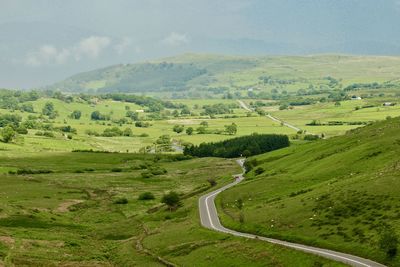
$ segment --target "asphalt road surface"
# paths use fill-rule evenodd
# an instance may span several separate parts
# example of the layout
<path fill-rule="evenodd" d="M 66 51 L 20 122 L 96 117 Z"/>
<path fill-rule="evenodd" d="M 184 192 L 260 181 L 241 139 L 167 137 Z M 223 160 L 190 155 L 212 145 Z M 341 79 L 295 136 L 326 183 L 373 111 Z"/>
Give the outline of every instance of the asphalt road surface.
<path fill-rule="evenodd" d="M 217 231 L 241 237 L 261 240 L 299 250 L 317 255 L 353 266 L 358 267 L 384 267 L 384 265 L 374 262 L 370 260 L 347 254 L 330 250 L 313 247 L 300 244 L 292 243 L 275 239 L 268 238 L 247 233 L 238 232 L 227 228 L 221 225 L 214 201 L 215 197 L 221 192 L 239 183 L 243 180 L 244 169 L 243 166 L 244 160 L 238 160 L 238 164 L 242 167 L 243 173 L 241 174 L 234 175 L 235 180 L 231 183 L 219 189 L 200 197 L 199 202 L 199 209 L 201 224 L 205 227 Z"/>

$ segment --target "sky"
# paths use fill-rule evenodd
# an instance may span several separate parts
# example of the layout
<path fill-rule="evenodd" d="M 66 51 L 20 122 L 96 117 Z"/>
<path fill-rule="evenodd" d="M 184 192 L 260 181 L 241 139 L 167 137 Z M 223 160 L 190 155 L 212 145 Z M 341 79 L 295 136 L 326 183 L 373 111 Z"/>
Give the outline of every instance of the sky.
<path fill-rule="evenodd" d="M 67 0 L 0 0 L 0 88 L 33 88 L 50 84 L 77 73 L 121 63 L 132 63 L 187 53 L 208 53 L 242 55 L 304 55 L 326 53 L 334 53 L 368 55 L 400 55 L 400 0 Z"/>

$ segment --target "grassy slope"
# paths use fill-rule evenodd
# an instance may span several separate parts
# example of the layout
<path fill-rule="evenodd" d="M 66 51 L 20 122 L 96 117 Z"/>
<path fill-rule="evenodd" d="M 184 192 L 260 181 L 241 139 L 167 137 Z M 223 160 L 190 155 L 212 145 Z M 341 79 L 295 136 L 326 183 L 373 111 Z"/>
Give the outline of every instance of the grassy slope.
<path fill-rule="evenodd" d="M 332 55 L 304 56 L 248 57 L 186 54 L 180 56 L 163 59 L 144 64 L 137 64 L 119 65 L 76 75 L 52 86 L 52 88 L 60 88 L 64 90 L 68 90 L 80 88 L 87 89 L 107 88 L 111 85 L 118 84 L 124 84 L 123 88 L 131 88 L 138 91 L 137 85 L 133 81 L 129 86 L 129 79 L 137 80 L 145 84 L 147 88 L 153 88 L 156 92 L 165 87 L 160 81 L 160 74 L 167 84 L 179 82 L 178 88 L 231 87 L 243 87 L 260 86 L 259 77 L 268 75 L 278 79 L 295 79 L 295 84 L 285 86 L 285 90 L 292 91 L 301 88 L 307 88 L 310 83 L 315 85 L 327 83 L 321 79 L 327 76 L 331 76 L 341 80 L 344 86 L 359 82 L 381 82 L 396 79 L 400 73 L 400 57 L 394 57 L 352 56 Z M 159 66 L 164 61 L 178 64 L 175 71 L 168 73 L 160 72 Z M 207 70 L 206 74 L 198 75 L 185 75 L 181 72 L 191 72 L 193 65 L 198 68 Z M 140 66 L 153 66 L 143 72 Z M 142 87 L 141 91 L 151 91 Z M 168 89 L 174 91 L 173 86 Z"/>
<path fill-rule="evenodd" d="M 285 127 L 282 127 L 277 123 L 261 117 L 253 117 L 249 119 L 243 109 L 237 108 L 233 110 L 235 114 L 225 114 L 219 115 L 214 119 L 199 116 L 166 120 L 149 121 L 153 125 L 148 128 L 144 128 L 134 127 L 134 122 L 129 120 L 129 124 L 120 125 L 111 121 L 101 122 L 97 122 L 90 119 L 91 113 L 96 110 L 108 115 L 113 119 L 121 119 L 125 117 L 126 113 L 125 106 L 129 106 L 132 111 L 143 109 L 143 107 L 130 103 L 111 101 L 100 101 L 95 105 L 91 105 L 77 102 L 67 103 L 54 99 L 42 98 L 32 102 L 34 109 L 37 113 L 32 114 L 26 112 L 14 111 L 13 113 L 22 116 L 24 122 L 30 114 L 38 116 L 46 102 L 53 102 L 56 111 L 60 114 L 53 120 L 55 128 L 67 125 L 77 129 L 77 135 L 74 135 L 72 140 L 69 140 L 59 132 L 55 133 L 55 138 L 39 136 L 35 136 L 35 130 L 29 130 L 29 135 L 22 135 L 25 139 L 20 142 L 16 141 L 18 145 L 10 144 L 0 143 L 0 149 L 27 151 L 70 151 L 76 149 L 89 149 L 113 151 L 137 151 L 144 146 L 151 145 L 160 135 L 167 134 L 176 140 L 182 140 L 198 144 L 205 141 L 214 140 L 222 140 L 233 137 L 228 135 L 222 135 L 210 134 L 200 135 L 194 134 L 189 136 L 184 132 L 180 134 L 173 132 L 173 126 L 177 124 L 182 124 L 186 126 L 195 128 L 199 127 L 201 122 L 205 120 L 209 123 L 209 130 L 224 130 L 224 125 L 228 125 L 234 122 L 238 125 L 238 131 L 237 136 L 247 135 L 255 132 L 262 133 L 273 133 L 294 134 L 295 132 Z M 94 130 L 101 133 L 106 129 L 115 126 L 122 129 L 131 128 L 135 137 L 96 137 L 85 134 L 85 130 Z M 183 103 L 188 105 L 195 113 L 199 114 L 203 109 L 193 109 L 195 104 L 201 107 L 208 104 L 222 103 L 229 104 L 236 103 L 236 100 L 176 100 L 177 103 Z M 81 110 L 82 116 L 79 120 L 75 120 L 68 117 L 75 110 Z M 0 114 L 5 114 L 12 112 L 10 110 L 0 109 Z M 239 118 L 224 118 L 225 115 L 235 115 Z M 139 137 L 144 133 L 148 134 L 148 137 Z M 144 112 L 139 115 L 144 118 Z"/>
<path fill-rule="evenodd" d="M 153 155 L 86 153 L 23 153 L 0 152 L 0 265 L 23 266 L 163 266 L 156 257 L 160 256 L 165 260 L 182 265 L 210 266 L 210 264 L 236 266 L 293 266 L 294 262 L 300 266 L 309 266 L 318 263 L 328 266 L 343 266 L 338 264 L 306 254 L 253 240 L 247 240 L 231 237 L 200 228 L 197 207 L 198 194 L 183 200 L 183 207 L 172 213 L 163 209 L 151 214 L 146 214 L 148 209 L 158 204 L 163 193 L 173 189 L 184 194 L 207 189 L 207 179 L 211 170 L 219 186 L 231 180 L 230 174 L 238 172 L 239 168 L 234 161 L 208 158 L 173 162 L 162 156 L 160 161 Z M 141 165 L 156 166 L 167 169 L 167 174 L 151 178 L 141 178 L 140 174 L 143 170 L 138 169 Z M 18 175 L 10 175 L 6 172 L 22 168 L 53 170 L 52 174 Z M 138 194 L 145 191 L 153 192 L 157 199 L 148 201 L 137 201 Z M 113 204 L 114 200 L 125 196 L 129 202 L 125 205 Z M 115 167 L 121 168 L 124 172 L 110 172 Z"/>
<path fill-rule="evenodd" d="M 386 227 L 391 227 L 400 235 L 400 193 L 399 164 L 400 141 L 399 136 L 400 118 L 395 118 L 354 130 L 342 136 L 287 148 L 255 157 L 259 166 L 265 170 L 262 174 L 256 175 L 253 170 L 247 176 L 247 181 L 221 194 L 218 200 L 223 223 L 227 226 L 241 230 L 330 248 L 356 254 L 387 263 L 392 266 L 400 266 L 400 257 L 388 260 L 378 246 L 380 232 Z M 240 211 L 235 203 L 240 197 L 244 202 L 244 224 L 239 222 Z"/>

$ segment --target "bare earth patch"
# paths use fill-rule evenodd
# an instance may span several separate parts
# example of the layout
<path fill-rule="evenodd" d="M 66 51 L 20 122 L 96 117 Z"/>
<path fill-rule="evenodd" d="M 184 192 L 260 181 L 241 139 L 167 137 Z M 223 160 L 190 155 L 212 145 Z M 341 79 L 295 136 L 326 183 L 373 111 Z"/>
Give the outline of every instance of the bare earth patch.
<path fill-rule="evenodd" d="M 60 204 L 57 208 L 56 211 L 59 212 L 68 212 L 70 207 L 71 207 L 77 204 L 84 202 L 84 200 L 78 200 L 74 199 L 76 200 L 69 200 Z"/>

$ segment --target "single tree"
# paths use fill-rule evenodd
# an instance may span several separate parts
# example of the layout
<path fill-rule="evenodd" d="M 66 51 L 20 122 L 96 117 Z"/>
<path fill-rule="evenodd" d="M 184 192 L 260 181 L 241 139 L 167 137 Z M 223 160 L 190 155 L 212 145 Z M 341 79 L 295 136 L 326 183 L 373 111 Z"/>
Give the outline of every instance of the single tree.
<path fill-rule="evenodd" d="M 184 126 L 182 125 L 176 125 L 173 127 L 173 131 L 179 134 L 179 133 L 183 132 L 184 128 Z"/>
<path fill-rule="evenodd" d="M 161 202 L 162 203 L 166 204 L 169 208 L 171 210 L 175 209 L 179 206 L 181 205 L 180 198 L 177 192 L 172 191 L 167 194 L 166 194 L 162 197 Z"/>
<path fill-rule="evenodd" d="M 14 129 L 10 126 L 9 125 L 7 126 L 1 130 L 1 134 L 3 142 L 8 143 L 12 141 L 16 137 L 16 133 Z"/>
<path fill-rule="evenodd" d="M 207 121 L 202 121 L 200 124 L 201 126 L 208 127 L 209 125 Z"/>
<path fill-rule="evenodd" d="M 186 134 L 188 135 L 192 135 L 194 131 L 195 130 L 191 127 L 188 127 L 186 130 Z"/>
<path fill-rule="evenodd" d="M 80 119 L 82 114 L 81 115 L 81 111 L 77 110 L 75 110 L 70 114 L 70 118 L 78 120 Z"/>
<path fill-rule="evenodd" d="M 235 135 L 237 132 L 237 125 L 234 123 L 230 124 L 232 125 L 225 125 L 225 131 L 230 135 Z"/>

